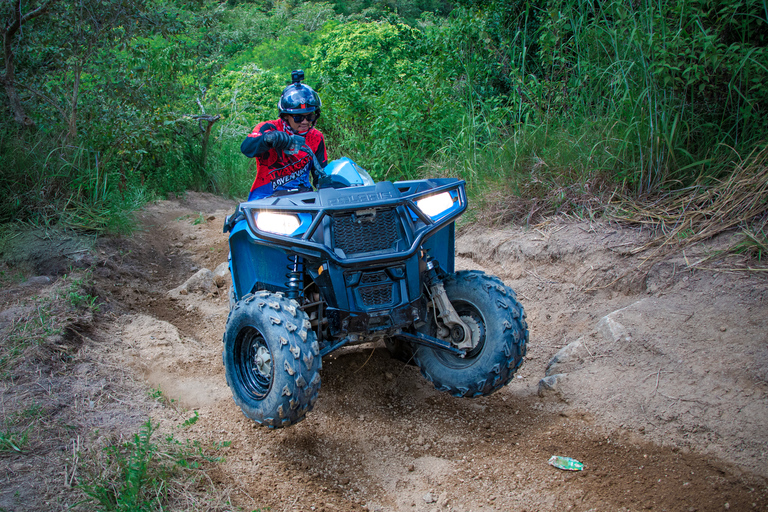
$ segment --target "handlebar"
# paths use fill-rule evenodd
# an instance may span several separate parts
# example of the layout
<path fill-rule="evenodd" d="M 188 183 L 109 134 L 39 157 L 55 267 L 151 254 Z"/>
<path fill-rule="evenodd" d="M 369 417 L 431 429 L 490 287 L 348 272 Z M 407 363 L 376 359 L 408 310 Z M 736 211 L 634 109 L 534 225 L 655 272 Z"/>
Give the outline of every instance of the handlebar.
<path fill-rule="evenodd" d="M 327 175 L 324 171 L 324 167 L 320 163 L 311 147 L 306 143 L 306 139 L 300 135 L 292 135 L 293 139 L 291 145 L 283 151 L 287 154 L 296 154 L 301 151 L 308 153 L 311 157 L 318 175 L 322 178 L 327 177 Z"/>

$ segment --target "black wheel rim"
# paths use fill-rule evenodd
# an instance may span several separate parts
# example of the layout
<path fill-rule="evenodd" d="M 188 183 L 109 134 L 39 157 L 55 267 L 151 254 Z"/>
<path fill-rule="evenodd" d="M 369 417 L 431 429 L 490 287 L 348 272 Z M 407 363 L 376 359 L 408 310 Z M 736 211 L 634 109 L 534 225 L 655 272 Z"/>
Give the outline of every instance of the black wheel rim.
<path fill-rule="evenodd" d="M 265 339 L 258 330 L 253 327 L 245 327 L 238 334 L 235 344 L 234 354 L 235 358 L 235 366 L 238 377 L 244 388 L 253 398 L 260 399 L 266 396 L 272 384 L 273 368 L 273 358 Z"/>
<path fill-rule="evenodd" d="M 471 329 L 474 325 L 478 328 L 475 334 L 479 337 L 476 344 L 472 350 L 468 351 L 465 357 L 461 358 L 449 352 L 442 350 L 435 351 L 437 357 L 441 360 L 444 365 L 455 368 L 467 367 L 473 364 L 475 359 L 482 352 L 486 338 L 486 327 L 485 322 L 478 308 L 470 302 L 462 301 L 451 302 L 458 315 Z"/>

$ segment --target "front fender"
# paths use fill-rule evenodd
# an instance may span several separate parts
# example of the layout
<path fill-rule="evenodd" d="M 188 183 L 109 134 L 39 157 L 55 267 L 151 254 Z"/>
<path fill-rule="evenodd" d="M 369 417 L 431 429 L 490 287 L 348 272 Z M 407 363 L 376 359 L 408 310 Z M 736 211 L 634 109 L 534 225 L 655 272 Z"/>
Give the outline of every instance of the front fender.
<path fill-rule="evenodd" d="M 285 290 L 287 266 L 289 262 L 286 253 L 282 250 L 258 242 L 245 220 L 240 220 L 235 224 L 230 233 L 229 239 L 230 257 L 230 268 L 236 300 L 256 289 L 263 289 L 271 291 Z"/>

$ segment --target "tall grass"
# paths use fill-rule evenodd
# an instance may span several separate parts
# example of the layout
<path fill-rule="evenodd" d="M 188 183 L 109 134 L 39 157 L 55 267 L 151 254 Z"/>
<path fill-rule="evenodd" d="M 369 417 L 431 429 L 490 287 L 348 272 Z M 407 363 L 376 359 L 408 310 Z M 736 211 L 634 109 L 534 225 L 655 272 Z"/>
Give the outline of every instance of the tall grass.
<path fill-rule="evenodd" d="M 96 233 L 115 232 L 128 232 L 133 228 L 132 212 L 151 197 L 152 192 L 142 187 L 127 183 L 119 173 L 104 164 L 100 157 L 100 152 L 88 149 L 84 144 L 80 146 L 51 143 L 41 134 L 24 134 L 20 136 L 6 132 L 0 135 L 0 154 L 4 155 L 4 171 L 0 177 L 0 222 L 22 221 L 35 225 L 59 224 L 65 227 Z"/>
<path fill-rule="evenodd" d="M 488 69 L 473 80 L 477 88 L 493 79 L 508 79 L 506 98 L 507 124 L 502 115 L 486 115 L 490 109 L 498 110 L 497 97 L 468 96 L 461 100 L 465 123 L 458 132 L 449 137 L 425 172 L 432 173 L 437 165 L 447 166 L 484 192 L 490 183 L 516 195 L 522 192 L 544 194 L 570 184 L 591 184 L 597 180 L 639 196 L 689 185 L 703 176 L 717 177 L 731 170 L 726 165 L 733 153 L 748 154 L 768 138 L 768 88 L 758 76 L 767 76 L 768 13 L 759 1 L 732 1 L 713 12 L 714 6 L 677 0 L 614 1 L 606 2 L 564 0 L 544 3 L 528 2 L 521 8 L 505 7 L 510 17 L 500 25 L 493 10 L 507 5 L 496 1 L 489 9 L 454 18 L 450 23 L 477 24 L 476 33 L 485 34 L 486 48 L 474 48 L 488 59 L 495 57 L 504 73 Z M 478 133 L 496 134 L 478 145 Z"/>

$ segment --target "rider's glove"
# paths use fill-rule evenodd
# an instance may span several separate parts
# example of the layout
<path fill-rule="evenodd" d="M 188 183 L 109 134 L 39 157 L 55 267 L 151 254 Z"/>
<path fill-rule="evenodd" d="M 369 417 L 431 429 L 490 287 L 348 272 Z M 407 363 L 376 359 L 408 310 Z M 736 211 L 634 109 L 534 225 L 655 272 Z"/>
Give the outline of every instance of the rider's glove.
<path fill-rule="evenodd" d="M 288 134 L 284 132 L 277 130 L 272 130 L 267 132 L 263 135 L 265 144 L 269 147 L 273 148 L 279 151 L 287 148 L 291 145 L 292 141 L 292 137 Z"/>

